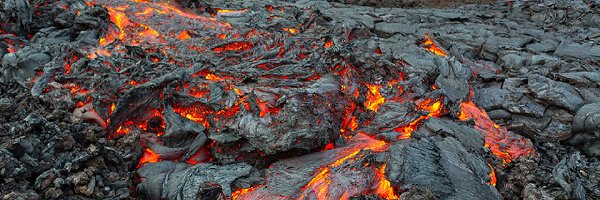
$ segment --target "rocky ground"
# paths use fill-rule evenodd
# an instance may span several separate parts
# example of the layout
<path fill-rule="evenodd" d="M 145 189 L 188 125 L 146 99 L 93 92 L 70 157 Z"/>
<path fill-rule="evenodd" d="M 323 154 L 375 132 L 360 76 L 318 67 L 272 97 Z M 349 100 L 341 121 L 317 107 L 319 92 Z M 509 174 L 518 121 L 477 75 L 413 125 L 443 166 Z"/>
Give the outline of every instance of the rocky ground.
<path fill-rule="evenodd" d="M 298 10 L 308 9 L 331 21 L 332 27 L 370 39 L 364 46 L 333 46 L 340 52 L 350 52 L 354 49 L 378 46 L 383 56 L 375 66 L 390 60 L 401 61 L 411 67 L 405 74 L 413 80 L 437 84 L 448 102 L 471 99 L 475 104 L 485 109 L 492 120 L 511 131 L 532 140 L 536 154 L 532 156 L 515 159 L 504 165 L 488 151 L 483 157 L 495 168 L 496 186 L 490 195 L 500 194 L 506 199 L 600 199 L 600 32 L 600 0 L 500 1 L 490 4 L 452 6 L 447 8 L 386 8 L 409 6 L 433 6 L 405 1 L 307 1 L 247 1 L 181 2 L 189 9 L 208 6 L 235 9 L 248 8 L 255 13 L 266 5 L 281 6 Z M 7 0 L 0 3 L 0 19 L 7 22 L 0 29 L 0 55 L 2 59 L 0 87 L 0 196 L 4 199 L 125 199 L 138 197 L 136 188 L 140 174 L 136 174 L 136 168 L 144 150 L 139 144 L 140 132 L 136 131 L 115 139 L 108 139 L 103 122 L 83 121 L 80 102 L 86 102 L 86 96 L 72 95 L 77 88 L 58 85 L 73 79 L 67 76 L 56 75 L 53 80 L 44 78 L 50 70 L 62 74 L 67 52 L 74 51 L 86 56 L 98 45 L 99 31 L 106 29 L 109 18 L 107 9 L 76 0 L 44 1 Z M 413 136 L 427 138 L 445 128 L 447 134 L 460 140 L 460 133 L 470 134 L 475 132 L 453 126 L 454 122 L 431 119 Z M 422 48 L 418 41 L 427 33 L 448 53 L 448 58 L 469 71 L 453 71 L 439 62 L 440 58 Z M 415 142 L 412 147 L 400 141 L 389 148 L 419 156 L 417 149 L 433 153 L 445 152 L 434 148 L 455 142 L 445 139 L 440 142 Z M 416 184 L 401 195 L 407 199 L 441 198 L 456 194 Z M 235 25 L 252 27 L 251 16 L 232 16 L 221 19 Z M 389 161 L 389 168 L 420 165 L 406 161 L 412 157 L 393 156 L 401 161 Z M 392 184 L 401 185 L 402 181 L 415 181 L 393 172 L 389 173 Z M 75 69 L 95 63 L 85 57 L 68 65 Z M 199 165 L 186 171 L 211 170 L 211 166 Z M 445 120 L 450 120 L 458 110 L 450 110 Z M 249 165 L 242 165 L 245 172 L 242 176 L 250 174 Z M 46 91 L 47 85 L 61 90 Z M 38 80 L 48 80 L 42 88 Z M 466 84 L 447 83 L 456 80 Z M 274 168 L 286 165 L 278 162 Z M 361 59 L 356 63 L 368 63 Z"/>

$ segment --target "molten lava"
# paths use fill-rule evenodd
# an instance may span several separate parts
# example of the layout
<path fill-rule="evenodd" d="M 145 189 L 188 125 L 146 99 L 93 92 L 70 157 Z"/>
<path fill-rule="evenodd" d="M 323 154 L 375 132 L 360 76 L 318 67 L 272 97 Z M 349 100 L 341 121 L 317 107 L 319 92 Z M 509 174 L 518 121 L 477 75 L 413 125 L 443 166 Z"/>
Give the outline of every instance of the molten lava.
<path fill-rule="evenodd" d="M 427 50 L 437 55 L 443 56 L 447 56 L 448 54 L 442 49 L 430 38 L 428 34 L 425 34 L 423 37 L 422 46 Z"/>
<path fill-rule="evenodd" d="M 220 47 L 216 47 L 212 49 L 213 51 L 218 53 L 228 51 L 242 51 L 247 50 L 252 48 L 253 46 L 251 43 L 243 41 L 239 42 L 232 42 Z"/>
<path fill-rule="evenodd" d="M 144 153 L 140 159 L 138 165 L 138 167 L 144 164 L 145 163 L 151 163 L 160 161 L 160 155 L 155 153 L 150 149 L 149 148 L 145 148 L 144 151 Z"/>
<path fill-rule="evenodd" d="M 356 156 L 360 153 L 366 150 L 377 152 L 385 151 L 388 147 L 387 143 L 379 140 L 367 139 L 359 139 L 362 138 L 369 138 L 365 134 L 361 133 L 355 136 L 355 137 L 362 141 L 367 141 L 367 143 L 350 148 L 344 149 L 339 155 L 340 158 L 325 166 L 318 169 L 313 178 L 303 187 L 304 192 L 299 199 L 304 199 L 308 192 L 315 192 L 318 200 L 339 199 L 348 199 L 349 197 L 347 193 L 345 193 L 341 196 L 331 196 L 329 188 L 332 183 L 331 170 L 351 160 L 356 159 Z M 376 181 L 375 193 L 381 197 L 387 199 L 397 199 L 397 197 L 394 193 L 393 188 L 391 188 L 390 182 L 386 179 L 384 174 L 385 170 L 385 164 L 376 172 L 375 183 Z"/>
<path fill-rule="evenodd" d="M 378 169 L 380 170 L 376 170 L 376 175 L 377 179 L 379 182 L 376 187 L 375 194 L 381 197 L 381 198 L 390 200 L 393 199 L 399 199 L 399 197 L 395 194 L 394 189 L 391 185 L 391 183 L 386 179 L 385 174 L 386 164 L 382 164 L 382 166 Z"/>
<path fill-rule="evenodd" d="M 429 114 L 420 116 L 415 120 L 409 123 L 408 125 L 400 127 L 394 129 L 395 132 L 401 133 L 401 135 L 396 139 L 406 139 L 410 138 L 412 132 L 416 130 L 418 127 L 423 121 L 432 117 L 440 117 L 443 113 L 443 105 L 440 99 L 432 103 L 432 99 L 427 99 L 423 101 L 416 107 L 420 110 L 423 111 L 428 111 L 428 113 Z"/>
<path fill-rule="evenodd" d="M 485 139 L 485 146 L 491 150 L 493 154 L 504 160 L 504 162 L 509 163 L 513 160 L 521 156 L 533 154 L 534 152 L 533 146 L 530 140 L 507 130 L 505 127 L 502 127 L 492 121 L 484 110 L 477 107 L 472 101 L 460 103 L 460 109 L 459 120 L 465 121 L 469 119 L 473 119 L 475 124 L 475 129 L 484 135 Z"/>
<path fill-rule="evenodd" d="M 365 107 L 370 110 L 373 111 L 377 112 L 383 103 L 385 103 L 385 98 L 381 95 L 380 91 L 381 87 L 380 85 L 368 84 L 367 85 L 368 91 L 367 96 L 366 94 L 367 99 L 364 104 Z"/>
<path fill-rule="evenodd" d="M 490 167 L 491 171 L 489 175 L 490 179 L 490 182 L 487 183 L 493 185 L 491 186 L 496 186 L 496 183 L 497 181 L 494 168 L 489 164 L 487 165 Z"/>

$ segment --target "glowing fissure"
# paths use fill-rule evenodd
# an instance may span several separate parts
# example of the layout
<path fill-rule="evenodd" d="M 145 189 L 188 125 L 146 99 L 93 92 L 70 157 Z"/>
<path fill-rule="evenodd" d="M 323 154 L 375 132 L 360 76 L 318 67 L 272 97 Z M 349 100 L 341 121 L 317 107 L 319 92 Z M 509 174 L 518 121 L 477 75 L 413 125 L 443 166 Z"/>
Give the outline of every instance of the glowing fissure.
<path fill-rule="evenodd" d="M 327 165 L 318 169 L 314 176 L 303 188 L 304 192 L 299 199 L 304 199 L 306 192 L 311 191 L 316 192 L 317 199 L 322 200 L 327 200 L 332 198 L 329 193 L 329 187 L 331 183 L 330 174 L 331 174 L 330 170 L 341 165 L 347 161 L 353 159 L 362 151 L 370 150 L 376 152 L 385 151 L 388 147 L 387 143 L 379 140 L 368 140 L 367 144 L 347 149 L 346 149 L 340 153 L 342 157 Z M 384 174 L 385 170 L 385 164 L 378 170 L 376 170 L 376 174 L 375 183 L 377 181 L 375 193 L 381 197 L 387 199 L 397 199 L 390 182 L 386 179 Z M 362 133 L 354 137 L 369 137 Z M 349 197 L 345 195 L 342 195 L 341 199 L 348 199 Z"/>
<path fill-rule="evenodd" d="M 460 103 L 460 108 L 459 119 L 463 121 L 473 119 L 475 124 L 475 129 L 484 135 L 485 141 L 485 146 L 491 150 L 493 154 L 502 159 L 504 162 L 509 163 L 513 160 L 521 156 L 533 154 L 534 150 L 531 141 L 521 136 L 509 131 L 504 127 L 500 126 L 492 121 L 484 110 L 477 107 L 472 101 Z"/>
<path fill-rule="evenodd" d="M 424 41 L 422 43 L 423 47 L 430 52 L 431 52 L 437 55 L 444 56 L 448 56 L 448 54 L 442 49 L 430 38 L 428 34 L 425 34 L 423 38 L 424 38 Z"/>

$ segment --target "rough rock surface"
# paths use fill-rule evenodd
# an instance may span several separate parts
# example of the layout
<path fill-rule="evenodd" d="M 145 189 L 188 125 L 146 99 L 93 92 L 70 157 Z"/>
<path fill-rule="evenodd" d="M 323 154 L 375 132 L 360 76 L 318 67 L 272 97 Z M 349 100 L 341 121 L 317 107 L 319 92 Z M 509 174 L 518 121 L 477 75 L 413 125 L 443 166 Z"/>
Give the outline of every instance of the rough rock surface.
<path fill-rule="evenodd" d="M 600 45 L 600 1 L 594 0 L 498 1 L 492 4 L 464 5 L 437 9 L 408 7 L 430 6 L 441 1 L 344 0 L 328 1 L 296 0 L 274 1 L 178 1 L 190 11 L 226 22 L 240 30 L 226 37 L 249 34 L 252 27 L 278 36 L 261 44 L 282 46 L 253 52 L 223 52 L 228 58 L 210 57 L 212 51 L 226 49 L 229 44 L 215 39 L 184 43 L 187 50 L 172 59 L 157 49 L 138 44 L 110 45 L 115 51 L 103 56 L 97 46 L 112 23 L 107 8 L 78 0 L 7 0 L 0 3 L 0 48 L 0 196 L 4 199 L 123 199 L 139 197 L 177 199 L 196 198 L 216 199 L 231 197 L 232 191 L 253 187 L 252 197 L 256 199 L 298 197 L 315 198 L 316 190 L 308 189 L 295 193 L 309 182 L 314 173 L 356 146 L 340 134 L 347 105 L 365 105 L 365 93 L 382 95 L 387 101 L 379 105 L 377 113 L 365 109 L 354 112 L 359 127 L 344 134 L 366 133 L 363 139 L 375 142 L 370 136 L 391 143 L 385 151 L 370 149 L 353 151 L 360 157 L 332 167 L 331 180 L 336 184 L 330 193 L 339 197 L 345 195 L 344 190 L 353 191 L 352 198 L 377 199 L 376 195 L 356 192 L 371 190 L 369 180 L 377 175 L 376 169 L 386 163 L 385 176 L 395 188 L 402 189 L 401 198 L 436 199 L 600 199 Z M 537 154 L 504 163 L 485 148 L 483 136 L 473 128 L 472 121 L 458 122 L 458 104 L 470 100 L 482 107 L 496 124 L 532 140 Z M 424 98 L 441 99 L 445 109 L 442 117 L 418 121 L 409 139 L 401 138 L 397 130 L 430 113 L 418 107 Z M 228 108 L 241 108 L 237 119 L 210 114 L 204 125 L 180 114 L 182 104 L 191 107 L 224 111 Z M 374 92 L 364 85 L 344 82 L 340 75 L 311 76 L 333 69 L 336 63 L 353 66 L 357 79 L 384 86 Z M 202 74 L 203 80 L 194 83 L 208 87 L 207 97 L 197 98 L 179 90 L 192 74 Z M 206 81 L 212 75 L 234 70 L 243 85 L 236 91 L 225 84 Z M 426 32 L 449 56 L 442 57 L 425 50 L 422 41 Z M 282 54 L 299 42 L 316 41 L 332 46 L 326 48 L 307 47 Z M 131 118 L 148 119 L 146 123 L 130 121 L 138 126 L 125 134 L 115 135 Z M 141 157 L 148 154 L 144 147 L 162 156 L 153 163 L 137 164 Z M 215 9 L 249 9 L 241 13 L 219 14 Z M 249 105 L 235 105 L 239 92 L 246 95 Z M 348 102 L 339 100 L 355 90 L 361 94 Z M 185 24 L 202 31 L 209 22 Z M 268 75 L 297 76 L 280 82 Z M 194 50 L 193 44 L 205 42 L 211 48 Z M 490 175 L 493 171 L 498 181 L 494 188 Z M 335 145 L 333 150 L 320 151 L 327 145 Z M 191 30 L 188 37 L 203 36 Z M 340 91 L 342 81 L 349 91 Z M 147 115 L 165 115 L 163 120 Z M 309 62 L 298 58 L 308 55 Z M 177 34 L 168 37 L 176 41 Z M 141 84 L 132 79 L 147 81 Z"/>

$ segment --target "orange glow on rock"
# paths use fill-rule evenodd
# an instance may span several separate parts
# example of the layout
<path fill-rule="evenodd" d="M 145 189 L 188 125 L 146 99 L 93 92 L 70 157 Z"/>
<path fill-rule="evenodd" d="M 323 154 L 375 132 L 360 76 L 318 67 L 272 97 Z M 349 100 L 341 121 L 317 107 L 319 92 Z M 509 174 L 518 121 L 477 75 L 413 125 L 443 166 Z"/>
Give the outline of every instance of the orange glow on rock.
<path fill-rule="evenodd" d="M 220 47 L 216 47 L 212 49 L 213 51 L 218 53 L 228 51 L 242 51 L 247 50 L 252 48 L 253 46 L 251 43 L 243 41 L 239 41 L 241 42 L 232 42 Z"/>
<path fill-rule="evenodd" d="M 324 148 L 323 150 L 325 151 L 328 150 L 334 149 L 335 147 L 333 143 L 328 143 Z"/>
<path fill-rule="evenodd" d="M 207 80 L 216 81 L 222 80 L 222 79 L 214 74 L 210 73 L 208 73 L 205 77 Z"/>
<path fill-rule="evenodd" d="M 485 139 L 485 146 L 491 150 L 493 154 L 502 159 L 506 163 L 510 163 L 512 160 L 524 155 L 529 155 L 534 153 L 533 145 L 530 140 L 507 130 L 505 127 L 502 127 L 492 121 L 484 110 L 477 107 L 472 101 L 460 103 L 460 108 L 459 119 L 463 121 L 473 119 L 475 124 L 474 128 L 481 133 L 482 133 Z"/>
<path fill-rule="evenodd" d="M 325 41 L 324 47 L 326 48 L 330 48 L 334 45 L 333 41 L 329 40 L 326 42 Z"/>
<path fill-rule="evenodd" d="M 386 164 L 383 164 L 380 168 L 380 169 L 376 171 L 376 177 L 379 182 L 376 187 L 375 192 L 375 194 L 379 196 L 384 199 L 390 200 L 395 199 L 399 199 L 399 198 L 395 193 L 393 188 L 390 183 L 385 176 L 385 174 Z"/>
<path fill-rule="evenodd" d="M 489 164 L 487 165 L 490 167 L 491 171 L 489 175 L 490 177 L 490 182 L 488 182 L 486 183 L 493 185 L 491 186 L 496 186 L 496 183 L 497 181 L 494 168 Z"/>
<path fill-rule="evenodd" d="M 277 114 L 280 110 L 280 108 L 273 108 L 268 105 L 267 102 L 265 102 L 261 100 L 257 99 L 258 106 L 260 110 L 260 114 L 259 115 L 260 117 L 264 117 L 267 113 L 273 114 Z"/>
<path fill-rule="evenodd" d="M 298 30 L 294 28 L 282 28 L 282 30 L 283 30 L 290 33 L 291 34 L 295 34 L 299 33 L 299 30 Z"/>
<path fill-rule="evenodd" d="M 204 127 L 208 128 L 209 126 L 209 122 L 206 116 L 212 113 L 212 109 L 211 111 L 210 108 L 202 107 L 190 107 L 188 108 L 174 108 L 174 112 L 180 114 L 181 116 L 198 123 L 203 125 Z"/>
<path fill-rule="evenodd" d="M 424 36 L 424 40 L 422 43 L 423 47 L 427 50 L 437 55 L 443 56 L 447 56 L 447 53 L 442 49 L 430 38 L 428 34 L 425 34 Z"/>
<path fill-rule="evenodd" d="M 155 153 L 150 149 L 149 148 L 145 148 L 144 151 L 144 153 L 140 159 L 139 164 L 138 162 L 138 167 L 145 163 L 152 163 L 160 161 L 160 155 Z"/>
<path fill-rule="evenodd" d="M 112 103 L 110 108 L 109 111 L 109 115 L 113 113 L 116 108 L 116 105 L 113 103 Z"/>
<path fill-rule="evenodd" d="M 217 14 L 233 14 L 242 13 L 247 11 L 250 10 L 246 8 L 246 9 L 233 10 L 225 9 L 219 9 L 217 10 Z"/>
<path fill-rule="evenodd" d="M 76 84 L 72 83 L 65 85 L 69 90 L 72 95 L 77 95 L 81 94 L 82 95 L 86 94 L 90 92 L 90 90 L 83 88 Z"/>
<path fill-rule="evenodd" d="M 443 106 L 441 100 L 438 100 L 432 103 L 432 99 L 426 99 L 417 105 L 418 110 L 426 111 L 430 112 L 426 115 L 424 115 L 419 117 L 415 120 L 409 123 L 408 125 L 400 127 L 394 129 L 395 132 L 401 133 L 401 135 L 397 138 L 400 139 L 407 139 L 411 137 L 411 133 L 417 129 L 418 127 L 423 121 L 432 117 L 438 117 L 442 115 L 443 113 Z"/>
<path fill-rule="evenodd" d="M 248 188 L 242 188 L 237 190 L 233 192 L 232 192 L 231 196 L 231 200 L 233 200 L 244 199 L 244 195 L 248 193 L 253 191 L 263 185 L 259 185 L 257 186 L 256 186 Z"/>
<path fill-rule="evenodd" d="M 124 28 L 129 25 L 131 24 L 131 23 L 125 13 L 121 12 L 129 6 L 126 3 L 124 7 L 119 7 L 115 8 L 111 7 L 106 7 L 109 12 L 111 22 L 113 22 L 118 28 L 120 32 L 119 33 L 118 38 L 122 40 L 125 38 L 125 32 Z"/>
<path fill-rule="evenodd" d="M 309 188 L 316 193 L 317 199 L 322 200 L 330 199 L 329 196 L 329 185 L 331 184 L 331 180 L 329 177 L 331 173 L 330 170 L 331 169 L 339 166 L 348 160 L 358 155 L 361 151 L 366 150 L 370 150 L 378 152 L 387 149 L 387 144 L 383 141 L 371 139 L 363 145 L 360 145 L 357 147 L 347 149 L 341 152 L 341 157 L 330 164 L 326 166 L 319 168 L 317 173 L 315 173 L 314 177 L 302 188 L 305 190 Z M 369 138 L 363 133 L 359 133 L 356 137 Z"/>
<path fill-rule="evenodd" d="M 383 103 L 385 103 L 385 99 L 381 94 L 379 90 L 381 87 L 380 85 L 366 84 L 367 88 L 369 89 L 367 95 L 367 99 L 364 104 L 365 107 L 370 110 L 373 111 L 377 112 Z"/>
<path fill-rule="evenodd" d="M 180 40 L 184 41 L 191 38 L 191 37 L 188 32 L 189 31 L 184 31 L 180 33 L 177 38 Z"/>

